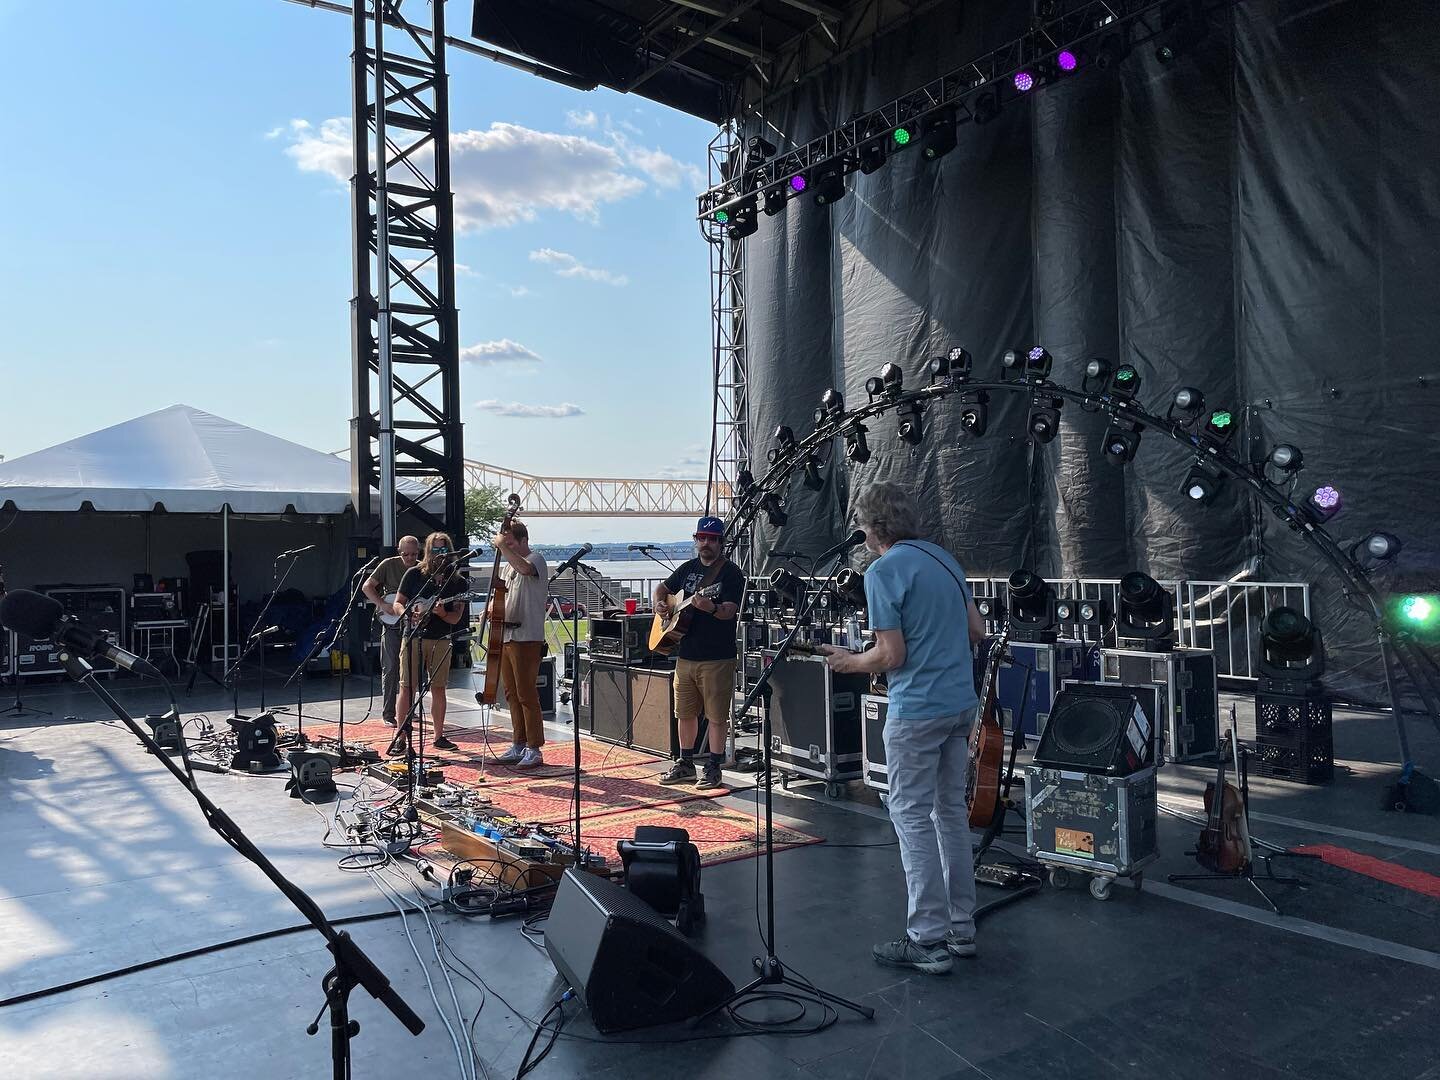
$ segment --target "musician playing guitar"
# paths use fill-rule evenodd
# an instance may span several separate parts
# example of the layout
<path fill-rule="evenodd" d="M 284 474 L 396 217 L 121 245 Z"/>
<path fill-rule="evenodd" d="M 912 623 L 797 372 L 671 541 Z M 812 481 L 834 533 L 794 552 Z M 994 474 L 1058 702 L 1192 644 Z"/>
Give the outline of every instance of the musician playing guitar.
<path fill-rule="evenodd" d="M 866 613 L 877 641 L 872 649 L 858 654 L 822 645 L 829 667 L 838 672 L 887 673 L 889 698 L 884 740 L 889 782 L 889 812 L 897 834 L 908 894 L 907 933 L 901 940 L 876 944 L 871 952 L 876 962 L 938 975 L 951 971 L 954 957 L 975 955 L 973 850 L 966 793 L 970 751 L 968 736 L 978 710 L 970 646 L 985 634 L 961 566 L 942 547 L 918 540 L 920 515 L 912 496 L 896 484 L 874 483 L 856 500 L 854 512 L 868 548 L 879 556 L 865 573 Z"/>
<path fill-rule="evenodd" d="M 381 561 L 362 587 L 365 597 L 376 606 L 377 612 L 392 613 L 395 596 L 406 573 L 420 562 L 421 546 L 418 538 L 408 535 L 401 538 L 397 546 L 397 554 Z M 402 633 L 400 621 L 382 620 L 381 650 L 383 718 L 385 725 L 394 726 L 396 722 L 396 705 L 399 683 L 399 655 Z"/>
<path fill-rule="evenodd" d="M 513 739 L 511 748 L 497 760 L 521 769 L 545 765 L 541 749 L 544 742 L 544 727 L 537 678 L 545 647 L 545 610 L 549 589 L 549 570 L 543 555 L 530 549 L 528 527 L 516 518 L 495 536 L 494 545 L 506 562 L 500 572 L 506 588 L 504 646 L 501 658 L 502 681 L 512 720 Z"/>
<path fill-rule="evenodd" d="M 691 624 L 677 648 L 678 659 L 674 677 L 674 703 L 682 758 L 659 781 L 668 785 L 697 782 L 693 755 L 701 712 L 707 719 L 709 756 L 696 787 L 707 789 L 721 786 L 720 770 L 725 758 L 728 723 L 733 706 L 736 659 L 736 620 L 745 585 L 744 573 L 722 555 L 723 521 L 708 515 L 699 519 L 694 535 L 697 557 L 682 564 L 666 581 L 656 586 L 653 598 L 656 614 L 667 614 L 671 598 L 678 593 L 695 596 Z M 719 584 L 719 598 L 697 594 Z"/>
<path fill-rule="evenodd" d="M 447 686 L 451 660 L 451 634 L 464 615 L 466 603 L 445 604 L 445 599 L 467 592 L 468 580 L 456 571 L 451 538 L 445 532 L 432 532 L 425 540 L 423 557 L 419 564 L 406 572 L 400 584 L 392 610 L 403 617 L 414 602 L 424 609 L 408 611 L 412 630 L 401 654 L 397 715 L 406 718 L 406 722 L 397 733 L 389 751 L 391 757 L 404 752 L 413 692 L 428 681 L 430 688 L 430 712 L 436 749 L 455 750 L 455 744 L 444 737 Z"/>

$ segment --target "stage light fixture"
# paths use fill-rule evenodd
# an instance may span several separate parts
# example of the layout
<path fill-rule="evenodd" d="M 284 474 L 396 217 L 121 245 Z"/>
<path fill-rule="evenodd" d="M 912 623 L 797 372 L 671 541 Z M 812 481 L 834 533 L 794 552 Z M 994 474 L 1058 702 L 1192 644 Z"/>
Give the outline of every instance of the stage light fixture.
<path fill-rule="evenodd" d="M 1015 73 L 1013 77 L 1013 85 L 1016 91 L 1022 93 L 1028 92 L 1034 88 L 1036 82 L 1036 78 L 1034 74 L 1028 70 L 1020 70 Z"/>
<path fill-rule="evenodd" d="M 844 414 L 844 398 L 835 388 L 829 388 L 821 395 L 820 406 L 816 412 L 816 421 L 818 425 L 823 419 L 832 419 Z"/>
<path fill-rule="evenodd" d="M 1210 505 L 1217 498 L 1223 485 L 1223 474 L 1214 472 L 1198 460 L 1191 466 L 1181 486 L 1182 493 L 1190 499 L 1202 505 Z"/>
<path fill-rule="evenodd" d="M 1123 576 L 1120 583 L 1116 632 L 1118 638 L 1144 642 L 1147 649 L 1167 651 L 1174 647 L 1174 596 L 1150 576 L 1138 571 L 1133 571 Z"/>
<path fill-rule="evenodd" d="M 849 460 L 857 464 L 864 464 L 870 459 L 871 453 L 866 436 L 868 429 L 859 423 L 845 433 L 846 455 Z"/>
<path fill-rule="evenodd" d="M 1333 518 L 1341 509 L 1341 496 L 1337 489 L 1329 485 L 1323 485 L 1315 489 L 1306 500 L 1305 507 L 1308 514 L 1316 524 L 1321 524 Z"/>
<path fill-rule="evenodd" d="M 835 162 L 819 171 L 814 188 L 813 198 L 816 206 L 826 206 L 842 200 L 848 193 L 844 180 L 844 170 L 839 164 Z"/>
<path fill-rule="evenodd" d="M 715 210 L 712 216 L 715 222 L 723 225 L 729 223 L 730 219 L 729 211 L 723 208 Z"/>
<path fill-rule="evenodd" d="M 1028 569 L 1018 569 L 1010 575 L 1007 581 L 1012 635 L 1013 639 L 1020 642 L 1053 643 L 1058 638 L 1055 594 L 1052 585 Z"/>
<path fill-rule="evenodd" d="M 947 107 L 932 115 L 924 121 L 921 145 L 923 157 L 928 161 L 938 160 L 957 146 L 956 113 L 954 107 Z"/>
<path fill-rule="evenodd" d="M 773 434 L 774 445 L 768 450 L 767 459 L 772 465 L 777 463 L 794 450 L 796 446 L 796 441 L 792 429 L 785 425 L 780 425 Z"/>
<path fill-rule="evenodd" d="M 1131 48 L 1126 28 L 1122 26 L 1102 36 L 1095 48 L 1095 66 L 1103 71 L 1111 70 L 1128 57 Z"/>
<path fill-rule="evenodd" d="M 737 476 L 736 481 L 736 486 L 739 492 L 742 496 L 755 487 L 755 483 L 752 472 L 747 469 L 742 469 Z"/>
<path fill-rule="evenodd" d="M 803 475 L 802 483 L 808 489 L 815 491 L 821 490 L 825 484 L 818 456 L 812 452 L 805 457 L 802 467 Z"/>
<path fill-rule="evenodd" d="M 903 389 L 903 371 L 896 363 L 888 362 L 882 367 L 879 377 L 882 392 L 885 396 L 893 398 L 899 396 Z"/>
<path fill-rule="evenodd" d="M 914 131 L 912 127 L 908 125 L 900 125 L 894 129 L 891 136 L 894 144 L 897 148 L 904 148 L 910 145 L 914 137 Z"/>
<path fill-rule="evenodd" d="M 1283 606 L 1272 609 L 1265 617 L 1261 629 L 1259 664 L 1261 674 L 1270 678 L 1310 681 L 1317 680 L 1324 672 L 1324 657 L 1323 642 L 1319 631 L 1307 617 L 1295 609 Z"/>
<path fill-rule="evenodd" d="M 1165 7 L 1161 19 L 1161 34 L 1154 45 L 1154 54 L 1157 61 L 1164 66 L 1172 64 L 1186 52 L 1194 48 L 1207 34 L 1209 29 L 1202 4 L 1196 0 L 1182 4 Z"/>
<path fill-rule="evenodd" d="M 1025 357 L 1026 362 L 1025 367 L 1027 377 L 1033 381 L 1042 381 L 1049 377 L 1052 369 L 1053 359 L 1046 349 L 1037 345 L 1028 350 Z"/>
<path fill-rule="evenodd" d="M 1440 613 L 1440 597 L 1416 594 L 1402 596 L 1396 608 L 1399 619 L 1407 627 L 1413 629 L 1429 629 L 1433 628 Z"/>
<path fill-rule="evenodd" d="M 788 515 L 785 511 L 776 493 L 768 492 L 761 499 L 760 508 L 765 514 L 770 525 L 777 528 L 785 526 L 788 521 Z"/>
<path fill-rule="evenodd" d="M 1123 465 L 1133 460 L 1138 450 L 1141 436 L 1138 428 L 1133 429 L 1112 418 L 1104 435 L 1103 448 L 1106 460 L 1113 464 Z"/>
<path fill-rule="evenodd" d="M 1095 358 L 1087 361 L 1082 378 L 1082 391 L 1087 394 L 1098 392 L 1103 386 L 1108 385 L 1112 367 L 1108 361 L 1100 358 Z"/>
<path fill-rule="evenodd" d="M 788 184 L 793 192 L 798 193 L 804 192 L 808 186 L 808 179 L 804 173 L 797 173 L 789 178 Z"/>
<path fill-rule="evenodd" d="M 989 398 L 988 391 L 970 391 L 962 395 L 959 421 L 962 432 L 970 437 L 978 438 L 984 435 L 988 427 L 988 406 Z"/>
<path fill-rule="evenodd" d="M 1361 543 L 1365 553 L 1377 562 L 1388 562 L 1397 556 L 1403 546 L 1399 538 L 1392 534 L 1385 532 L 1377 532 L 1369 535 Z"/>
<path fill-rule="evenodd" d="M 749 159 L 749 167 L 753 167 L 764 162 L 775 155 L 777 149 L 775 145 L 759 135 L 749 137 L 747 144 L 747 148 Z"/>
<path fill-rule="evenodd" d="M 788 568 L 782 567 L 772 572 L 769 580 L 771 591 L 778 595 L 781 605 L 796 608 L 800 607 L 806 591 L 805 581 Z"/>
<path fill-rule="evenodd" d="M 768 216 L 774 216 L 784 210 L 787 200 L 784 185 L 774 185 L 763 192 L 763 212 Z"/>
<path fill-rule="evenodd" d="M 866 598 L 864 588 L 864 572 L 847 566 L 841 569 L 836 576 L 835 586 L 838 594 L 850 607 L 864 608 L 866 604 Z"/>
<path fill-rule="evenodd" d="M 953 381 L 962 383 L 968 382 L 972 374 L 973 362 L 973 357 L 965 348 L 957 346 L 952 348 L 948 354 L 951 376 Z"/>
<path fill-rule="evenodd" d="M 738 240 L 743 239 L 755 233 L 758 229 L 757 199 L 752 195 L 750 198 L 733 208 L 729 224 L 725 226 L 726 235 L 732 240 Z"/>
<path fill-rule="evenodd" d="M 1074 51 L 1067 49 L 1063 49 L 1056 55 L 1055 62 L 1059 70 L 1068 73 L 1075 71 L 1079 65 L 1079 57 Z"/>
<path fill-rule="evenodd" d="M 1167 414 L 1167 419 L 1177 420 L 1185 426 L 1193 424 L 1204 410 L 1205 398 L 1201 391 L 1192 387 L 1181 387 L 1175 393 Z"/>
<path fill-rule="evenodd" d="M 924 433 L 920 402 L 912 401 L 900 406 L 897 410 L 897 436 L 899 440 L 911 445 L 918 445 L 923 439 Z"/>
<path fill-rule="evenodd" d="M 1141 383 L 1141 378 L 1136 368 L 1132 364 L 1124 363 L 1116 368 L 1110 379 L 1109 390 L 1112 397 L 1128 401 L 1132 400 L 1137 396 Z"/>
<path fill-rule="evenodd" d="M 1052 442 L 1059 432 L 1060 410 L 1064 399 L 1041 396 L 1034 398 L 1028 414 L 1027 425 L 1029 438 L 1039 446 Z"/>
<path fill-rule="evenodd" d="M 337 788 L 332 775 L 339 762 L 338 755 L 324 752 L 292 750 L 287 755 L 292 774 L 285 785 L 290 797 L 311 799 L 314 795 L 337 794 Z"/>
<path fill-rule="evenodd" d="M 951 381 L 951 361 L 949 355 L 936 355 L 927 364 L 931 385 L 942 385 Z"/>
<path fill-rule="evenodd" d="M 977 95 L 971 107 L 971 113 L 976 124 L 986 124 L 997 118 L 1001 109 L 1000 99 L 997 91 L 992 89 Z"/>
<path fill-rule="evenodd" d="M 1268 456 L 1268 463 L 1286 474 L 1298 472 L 1303 466 L 1303 453 L 1296 447 L 1289 444 L 1278 444 L 1273 448 Z"/>
<path fill-rule="evenodd" d="M 883 137 L 873 138 L 862 144 L 858 153 L 858 163 L 859 171 L 865 175 L 870 175 L 877 171 L 885 165 L 888 155 L 886 139 Z"/>
<path fill-rule="evenodd" d="M 1215 442 L 1223 445 L 1229 442 L 1236 430 L 1236 418 L 1233 413 L 1227 410 L 1213 410 L 1206 421 L 1204 432 Z"/>
<path fill-rule="evenodd" d="M 283 765 L 276 750 L 277 736 L 275 715 L 268 710 L 253 717 L 235 716 L 226 721 L 235 733 L 237 749 L 230 762 L 230 769 L 251 772 L 265 772 L 279 769 Z"/>
<path fill-rule="evenodd" d="M 973 600 L 977 611 L 986 621 L 996 621 L 1003 620 L 1005 616 L 1005 606 L 999 599 L 993 597 L 975 596 Z"/>

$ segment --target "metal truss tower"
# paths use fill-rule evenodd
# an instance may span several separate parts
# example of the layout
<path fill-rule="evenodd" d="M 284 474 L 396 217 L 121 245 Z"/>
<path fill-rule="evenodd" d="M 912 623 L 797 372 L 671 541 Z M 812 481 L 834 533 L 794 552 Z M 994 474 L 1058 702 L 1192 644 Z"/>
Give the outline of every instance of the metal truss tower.
<path fill-rule="evenodd" d="M 713 510 L 729 512 L 741 473 L 750 469 L 750 436 L 748 418 L 748 351 L 746 334 L 744 240 L 731 237 L 722 225 L 706 220 L 701 225 L 710 247 L 710 259 L 714 376 L 714 459 L 711 466 L 711 480 L 714 487 Z M 743 154 L 743 144 L 738 120 L 724 122 L 708 147 L 709 179 L 712 188 L 738 177 Z M 751 571 L 748 542 L 743 540 L 731 555 L 747 574 Z"/>
<path fill-rule="evenodd" d="M 361 531 L 379 516 L 382 545 L 395 547 L 398 513 L 406 513 L 464 543 L 464 458 L 460 408 L 457 314 L 455 303 L 454 225 L 450 175 L 444 0 L 353 0 L 353 244 L 351 474 L 353 499 Z"/>

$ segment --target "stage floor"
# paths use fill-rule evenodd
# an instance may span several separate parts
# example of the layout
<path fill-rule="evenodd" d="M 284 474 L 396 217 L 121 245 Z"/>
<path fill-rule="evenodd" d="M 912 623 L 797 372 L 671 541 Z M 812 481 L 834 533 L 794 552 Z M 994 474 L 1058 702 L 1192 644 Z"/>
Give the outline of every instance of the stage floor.
<path fill-rule="evenodd" d="M 1044 890 L 981 923 L 980 955 L 941 979 L 880 968 L 869 959 L 870 943 L 902 933 L 905 898 L 893 833 L 874 794 L 855 784 L 835 803 L 812 784 L 775 796 L 779 820 L 827 841 L 776 855 L 780 957 L 817 984 L 875 1007 L 873 1022 L 850 1017 L 812 1038 L 749 1037 L 665 1045 L 666 1032 L 636 1033 L 626 1042 L 598 1039 L 575 1003 L 563 1037 L 535 1077 L 888 1077 L 960 1078 L 1113 1077 L 1440 1077 L 1440 902 L 1420 892 L 1331 868 L 1305 869 L 1311 888 L 1273 890 L 1290 917 L 1276 920 L 1240 882 L 1193 887 L 1165 884 L 1165 874 L 1191 871 L 1195 824 L 1161 815 L 1161 861 L 1148 869 L 1141 893 L 1122 886 L 1103 904 L 1082 889 Z M 189 797 L 86 692 L 62 685 L 26 686 L 26 701 L 56 715 L 0 717 L 0 999 L 302 920 L 265 879 L 209 831 Z M 328 1075 L 328 1037 L 304 1035 L 321 1003 L 320 981 L 330 957 L 312 931 L 233 948 L 0 1010 L 0 1077 L 311 1078 Z M 1440 819 L 1382 813 L 1380 785 L 1396 771 L 1393 725 L 1386 717 L 1337 715 L 1335 755 L 1351 769 L 1323 789 L 1255 781 L 1254 833 L 1274 844 L 1334 844 L 1413 870 L 1440 876 Z M 350 931 L 429 1025 L 414 1039 L 362 992 L 354 993 L 356 1076 L 461 1077 L 454 1046 L 431 1001 L 426 972 L 448 1014 L 454 1011 L 422 923 L 410 917 L 419 963 L 398 918 L 355 925 Z M 340 872 L 315 809 L 283 795 L 283 778 L 201 774 L 204 789 L 333 917 L 388 910 L 390 904 L 366 875 Z M 435 916 L 446 940 L 493 988 L 473 1029 L 490 1077 L 512 1077 L 532 1030 L 522 1017 L 537 1018 L 564 989 L 545 955 L 520 932 L 519 923 Z M 707 867 L 703 881 L 711 920 L 698 942 L 739 983 L 760 947 L 756 914 L 757 859 Z M 1195 812 L 1210 769 L 1189 766 L 1162 770 L 1161 802 Z M 471 727 L 480 723 L 465 671 L 453 676 L 450 721 Z M 226 697 L 207 684 L 184 703 L 185 715 L 227 716 Z M 1414 755 L 1432 771 L 1440 770 L 1440 737 L 1412 721 Z M 307 681 L 307 715 L 334 720 L 333 682 Z M 137 714 L 160 702 L 120 680 L 116 695 Z M 481 999 L 457 979 L 460 1008 L 468 1018 Z M 754 794 L 740 790 L 722 801 L 748 811 Z M 364 716 L 365 697 L 347 704 L 348 719 Z"/>

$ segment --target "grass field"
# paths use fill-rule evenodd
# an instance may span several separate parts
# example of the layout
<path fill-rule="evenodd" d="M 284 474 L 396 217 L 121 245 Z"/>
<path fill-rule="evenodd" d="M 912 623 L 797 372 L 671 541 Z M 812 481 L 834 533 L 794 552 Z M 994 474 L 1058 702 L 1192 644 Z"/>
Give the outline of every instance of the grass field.
<path fill-rule="evenodd" d="M 558 621 L 551 619 L 545 623 L 546 640 L 551 653 L 559 655 L 563 653 L 563 645 L 572 640 L 573 625 L 568 619 L 561 625 Z M 588 640 L 589 628 L 589 620 L 583 618 L 578 621 L 579 640 L 583 642 Z M 471 630 L 478 640 L 483 626 L 478 623 L 471 623 Z"/>

